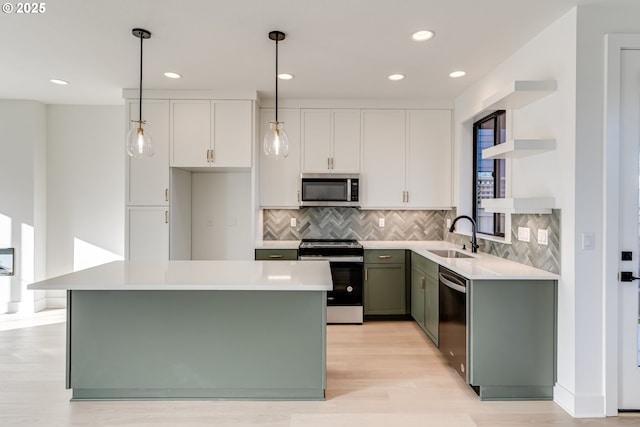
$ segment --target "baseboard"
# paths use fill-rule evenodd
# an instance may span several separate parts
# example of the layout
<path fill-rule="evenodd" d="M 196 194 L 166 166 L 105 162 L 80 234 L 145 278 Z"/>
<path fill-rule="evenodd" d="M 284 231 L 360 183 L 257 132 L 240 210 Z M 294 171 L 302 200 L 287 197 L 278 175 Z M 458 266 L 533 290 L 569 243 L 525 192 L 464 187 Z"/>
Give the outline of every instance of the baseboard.
<path fill-rule="evenodd" d="M 605 404 L 605 400 L 603 395 L 576 395 L 561 385 L 556 383 L 554 390 L 554 402 L 575 418 L 602 418 L 606 417 Z"/>
<path fill-rule="evenodd" d="M 39 312 L 47 308 L 47 300 L 46 298 L 43 298 L 39 299 L 34 302 L 34 312 Z"/>
<path fill-rule="evenodd" d="M 67 298 L 65 297 L 47 297 L 46 300 L 46 308 L 53 309 L 62 308 L 66 308 L 67 306 Z"/>

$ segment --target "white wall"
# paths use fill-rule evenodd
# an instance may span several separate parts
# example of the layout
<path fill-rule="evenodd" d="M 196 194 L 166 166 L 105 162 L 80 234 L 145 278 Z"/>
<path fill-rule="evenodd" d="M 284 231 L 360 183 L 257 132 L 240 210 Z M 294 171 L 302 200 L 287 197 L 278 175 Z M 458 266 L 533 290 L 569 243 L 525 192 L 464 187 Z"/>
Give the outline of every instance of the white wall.
<path fill-rule="evenodd" d="M 252 207 L 251 172 L 193 172 L 192 177 L 192 236 L 192 260 L 253 260 L 253 246 L 254 240 Z"/>
<path fill-rule="evenodd" d="M 469 213 L 471 209 L 472 120 L 481 110 L 481 101 L 516 80 L 556 80 L 558 88 L 555 92 L 519 110 L 511 111 L 511 138 L 556 138 L 556 151 L 512 161 L 510 188 L 513 197 L 554 197 L 561 212 L 560 230 L 561 270 L 558 298 L 558 385 L 561 391 L 575 397 L 587 392 L 576 385 L 576 349 L 580 344 L 575 343 L 576 325 L 575 305 L 579 298 L 576 291 L 575 242 L 575 231 L 573 224 L 576 210 L 574 196 L 576 183 L 575 172 L 576 129 L 575 111 L 576 87 L 576 28 L 577 10 L 573 9 L 530 41 L 457 99 L 455 109 L 456 151 L 458 155 L 456 176 L 458 181 L 456 198 L 460 213 Z M 598 366 L 598 336 L 591 343 L 589 353 L 580 353 L 580 361 Z M 598 378 L 598 368 L 585 375 Z"/>
<path fill-rule="evenodd" d="M 47 244 L 47 276 L 51 277 L 67 273 L 124 256 L 124 106 L 93 106 L 49 105 L 47 109 L 47 188 L 48 200 L 47 219 L 48 223 Z M 64 292 L 48 291 L 49 306 L 64 306 Z"/>
<path fill-rule="evenodd" d="M 0 234 L 0 245 L 15 247 L 16 252 L 15 269 L 15 277 L 0 277 L 0 313 L 25 311 L 30 312 L 44 307 L 43 292 L 26 291 L 26 285 L 36 280 L 44 278 L 45 264 L 44 244 L 46 231 L 46 205 L 45 182 L 46 166 L 45 162 L 46 150 L 46 106 L 37 102 L 0 100 L 0 179 L 2 190 L 0 196 L 0 215 L 2 215 Z"/>

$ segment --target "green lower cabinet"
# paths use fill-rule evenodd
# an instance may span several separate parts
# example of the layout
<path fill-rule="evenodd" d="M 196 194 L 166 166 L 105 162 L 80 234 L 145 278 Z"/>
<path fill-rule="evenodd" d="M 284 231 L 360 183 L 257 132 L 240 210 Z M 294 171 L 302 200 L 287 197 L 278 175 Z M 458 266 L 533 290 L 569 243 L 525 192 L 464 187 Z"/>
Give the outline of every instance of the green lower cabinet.
<path fill-rule="evenodd" d="M 255 249 L 255 260 L 297 260 L 297 249 Z"/>
<path fill-rule="evenodd" d="M 406 300 L 407 291 L 405 277 L 405 250 L 365 250 L 364 315 L 407 315 Z"/>
<path fill-rule="evenodd" d="M 425 294 L 425 330 L 428 335 L 437 347 L 439 344 L 439 284 L 438 279 L 428 275 L 426 275 Z"/>
<path fill-rule="evenodd" d="M 480 398 L 484 400 L 519 400 L 552 399 L 556 373 L 556 326 L 557 282 L 550 280 L 473 280 L 470 287 L 470 316 L 468 320 L 469 352 L 469 383 L 479 389 Z"/>
<path fill-rule="evenodd" d="M 416 322 L 424 329 L 426 330 L 425 321 L 425 298 L 426 274 L 414 265 L 412 265 L 411 276 L 411 315 Z"/>
<path fill-rule="evenodd" d="M 439 326 L 439 319 L 438 266 L 436 263 L 412 252 L 411 255 L 411 312 L 412 316 L 423 329 L 429 338 L 438 346 Z"/>

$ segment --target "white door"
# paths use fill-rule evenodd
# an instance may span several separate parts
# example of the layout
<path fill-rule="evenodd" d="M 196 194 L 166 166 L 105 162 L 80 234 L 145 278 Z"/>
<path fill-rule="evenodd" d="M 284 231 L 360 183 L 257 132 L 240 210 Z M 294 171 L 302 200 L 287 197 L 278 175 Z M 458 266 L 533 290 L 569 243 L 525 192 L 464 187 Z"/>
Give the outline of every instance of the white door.
<path fill-rule="evenodd" d="M 354 109 L 340 109 L 331 111 L 333 149 L 332 173 L 360 173 L 360 159 L 361 121 L 360 110 Z"/>
<path fill-rule="evenodd" d="M 168 208 L 164 207 L 131 207 L 127 209 L 127 231 L 128 235 L 127 244 L 127 259 L 131 261 L 165 261 L 169 260 L 169 237 Z"/>
<path fill-rule="evenodd" d="M 330 148 L 331 144 L 331 119 L 330 110 L 326 109 L 305 109 L 301 111 L 302 159 L 302 173 L 325 173 L 330 172 L 330 164 L 329 159 L 331 156 Z"/>
<path fill-rule="evenodd" d="M 211 147 L 211 102 L 207 100 L 173 100 L 171 104 L 171 167 L 205 167 L 210 166 L 209 159 L 209 151 Z"/>
<path fill-rule="evenodd" d="M 640 274 L 639 204 L 639 182 L 640 172 L 639 168 L 640 140 L 640 50 L 623 50 L 621 54 L 620 157 L 620 226 L 619 231 L 620 251 L 632 251 L 633 261 L 619 261 L 620 271 L 632 272 L 637 278 Z M 640 366 L 639 337 L 640 333 L 639 322 L 640 315 L 639 306 L 639 288 L 637 279 L 630 282 L 621 282 L 619 286 L 619 323 L 620 329 L 619 370 L 619 409 L 640 409 Z"/>
<path fill-rule="evenodd" d="M 213 101 L 211 109 L 213 128 L 212 157 L 211 166 L 224 167 L 243 167 L 250 168 L 252 164 L 252 137 L 253 133 L 252 114 L 252 105 L 250 100 L 233 100 L 231 101 Z"/>

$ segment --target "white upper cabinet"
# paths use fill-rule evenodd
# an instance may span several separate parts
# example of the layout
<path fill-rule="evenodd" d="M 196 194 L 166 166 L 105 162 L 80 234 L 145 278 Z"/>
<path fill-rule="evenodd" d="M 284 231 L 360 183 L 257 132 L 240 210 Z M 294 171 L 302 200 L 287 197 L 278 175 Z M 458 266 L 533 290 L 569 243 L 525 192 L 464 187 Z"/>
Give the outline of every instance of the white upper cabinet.
<path fill-rule="evenodd" d="M 275 120 L 275 111 L 271 109 L 261 109 L 260 114 L 260 138 L 258 142 L 260 157 L 260 206 L 264 208 L 298 208 L 300 200 L 300 166 L 301 162 L 300 155 L 300 109 L 278 109 L 278 120 L 284 123 L 283 127 L 288 136 L 289 148 L 289 155 L 283 159 L 275 159 L 267 157 L 263 150 L 262 143 L 270 122 Z"/>
<path fill-rule="evenodd" d="M 405 187 L 406 123 L 404 110 L 362 110 L 363 160 L 360 186 L 361 184 L 362 207 L 374 209 L 394 208 L 403 207 L 406 193 Z"/>
<path fill-rule="evenodd" d="M 412 208 L 448 208 L 452 206 L 452 137 L 451 133 L 452 125 L 450 110 L 408 110 L 407 115 L 407 131 L 408 135 L 407 144 L 407 182 L 406 187 L 407 195 L 405 199 L 406 206 Z"/>
<path fill-rule="evenodd" d="M 150 158 L 134 158 L 127 156 L 126 170 L 128 175 L 127 181 L 127 205 L 168 205 L 169 197 L 169 100 L 147 100 L 143 102 L 142 118 L 147 122 L 143 127 L 151 136 L 155 154 Z M 130 121 L 139 119 L 139 101 L 127 100 L 127 106 L 128 130 L 139 125 Z"/>
<path fill-rule="evenodd" d="M 251 167 L 251 153 L 253 128 L 252 109 L 252 102 L 244 100 L 232 101 L 186 100 L 172 100 L 171 105 L 171 167 Z"/>
<path fill-rule="evenodd" d="M 452 172 L 451 155 L 451 112 L 447 110 L 362 110 L 363 145 L 363 170 L 361 183 L 362 207 L 369 209 L 430 209 L 447 208 L 451 206 Z"/>
<path fill-rule="evenodd" d="M 301 113 L 302 127 L 302 172 L 309 173 L 360 173 L 360 110 L 354 109 L 303 109 Z"/>

